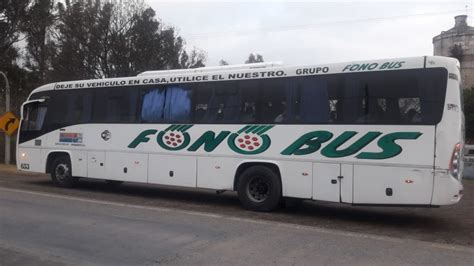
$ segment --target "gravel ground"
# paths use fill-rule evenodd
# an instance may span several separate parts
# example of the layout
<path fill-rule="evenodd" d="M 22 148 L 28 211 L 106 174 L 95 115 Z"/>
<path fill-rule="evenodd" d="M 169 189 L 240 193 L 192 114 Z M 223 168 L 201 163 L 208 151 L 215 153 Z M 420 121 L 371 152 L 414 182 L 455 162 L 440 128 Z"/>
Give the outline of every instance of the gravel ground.
<path fill-rule="evenodd" d="M 57 194 L 83 198 L 146 206 L 152 206 L 202 212 L 241 218 L 247 218 L 332 229 L 409 239 L 420 240 L 441 243 L 474 246 L 474 180 L 464 180 L 465 194 L 460 204 L 438 208 L 361 207 L 341 204 L 306 201 L 301 206 L 283 208 L 271 213 L 258 213 L 247 211 L 242 209 L 235 193 L 229 192 L 218 195 L 213 191 L 197 189 L 186 189 L 161 186 L 126 183 L 119 187 L 111 188 L 102 181 L 83 179 L 75 189 L 65 189 L 54 187 L 47 175 L 18 173 L 13 166 L 0 166 L 0 187 Z"/>

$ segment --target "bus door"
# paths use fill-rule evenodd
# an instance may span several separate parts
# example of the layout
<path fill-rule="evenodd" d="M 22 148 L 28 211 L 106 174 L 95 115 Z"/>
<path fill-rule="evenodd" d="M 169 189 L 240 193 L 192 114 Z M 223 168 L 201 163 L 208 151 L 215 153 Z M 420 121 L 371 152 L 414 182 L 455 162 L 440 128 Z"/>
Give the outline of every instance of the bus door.
<path fill-rule="evenodd" d="M 353 165 L 348 164 L 326 163 L 313 163 L 313 199 L 318 200 L 334 202 L 352 203 L 353 179 Z"/>

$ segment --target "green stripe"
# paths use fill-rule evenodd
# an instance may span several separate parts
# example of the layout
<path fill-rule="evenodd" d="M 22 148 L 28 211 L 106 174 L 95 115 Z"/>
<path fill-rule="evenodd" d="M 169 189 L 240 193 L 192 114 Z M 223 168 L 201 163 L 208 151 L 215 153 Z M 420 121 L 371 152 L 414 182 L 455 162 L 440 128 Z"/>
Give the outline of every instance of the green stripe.
<path fill-rule="evenodd" d="M 266 125 L 268 126 L 263 126 L 261 129 L 256 132 L 253 133 L 260 135 L 271 129 L 273 126 L 274 125 Z"/>
<path fill-rule="evenodd" d="M 239 134 L 243 132 L 249 128 L 250 127 L 252 126 L 248 125 L 244 127 L 237 132 Z"/>
<path fill-rule="evenodd" d="M 182 131 L 182 129 L 187 125 L 181 125 L 183 124 L 179 125 L 173 130 L 178 131 Z"/>
<path fill-rule="evenodd" d="M 172 126 L 169 130 L 172 131 L 174 131 L 182 125 L 175 125 L 177 124 L 173 125 Z"/>
<path fill-rule="evenodd" d="M 183 125 L 180 129 L 180 131 L 184 132 L 193 126 L 194 125 Z"/>
<path fill-rule="evenodd" d="M 253 125 L 251 126 L 245 130 L 245 133 L 251 133 L 256 126 Z"/>
<path fill-rule="evenodd" d="M 257 125 L 259 126 L 255 126 L 251 132 L 256 134 L 257 132 L 267 127 L 264 125 Z"/>
<path fill-rule="evenodd" d="M 163 131 L 167 132 L 165 131 L 170 131 L 171 129 L 174 125 L 171 125 Z"/>

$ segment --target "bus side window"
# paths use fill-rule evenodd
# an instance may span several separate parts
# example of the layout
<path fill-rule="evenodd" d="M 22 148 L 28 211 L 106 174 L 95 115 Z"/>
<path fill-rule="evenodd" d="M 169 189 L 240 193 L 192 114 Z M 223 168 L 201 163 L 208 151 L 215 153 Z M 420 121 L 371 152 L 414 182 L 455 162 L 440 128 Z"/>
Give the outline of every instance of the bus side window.
<path fill-rule="evenodd" d="M 68 120 L 70 124 L 85 123 L 89 122 L 91 118 L 92 100 L 92 95 L 89 91 L 74 90 L 69 95 L 69 103 L 67 112 L 68 112 Z"/>
<path fill-rule="evenodd" d="M 165 101 L 165 90 L 157 88 L 146 91 L 142 99 L 141 110 L 141 121 L 150 123 L 155 122 L 161 122 L 163 118 L 163 113 Z"/>
<path fill-rule="evenodd" d="M 72 93 L 68 91 L 59 91 L 51 93 L 51 98 L 47 101 L 48 109 L 45 120 L 46 121 L 44 126 L 49 130 L 57 129 L 63 127 L 67 126 L 74 123 L 73 121 L 69 121 L 69 115 L 68 117 L 70 100 L 74 97 Z"/>
<path fill-rule="evenodd" d="M 285 123 L 289 120 L 288 104 L 289 96 L 289 92 L 283 79 L 277 80 L 263 80 L 263 86 L 261 89 L 261 93 L 262 97 L 259 99 L 259 103 L 257 107 L 257 111 L 259 114 L 259 123 Z"/>
<path fill-rule="evenodd" d="M 165 121 L 175 123 L 189 123 L 191 120 L 191 108 L 192 90 L 185 88 L 182 86 L 171 86 L 166 88 L 166 92 L 164 110 L 163 114 Z"/>
<path fill-rule="evenodd" d="M 315 77 L 308 78 L 302 79 L 298 87 L 298 94 L 299 98 L 298 103 L 299 110 L 298 111 L 299 117 L 299 121 L 303 123 L 313 123 L 317 124 L 320 123 L 324 124 L 329 122 L 331 109 L 330 108 L 330 103 L 328 89 L 328 85 L 325 79 Z"/>
<path fill-rule="evenodd" d="M 403 122 L 407 124 L 417 124 L 422 122 L 421 112 L 420 99 L 418 98 L 400 98 L 398 101 L 399 107 L 402 117 L 402 122 Z"/>
<path fill-rule="evenodd" d="M 194 111 L 193 123 L 205 123 L 207 122 L 205 118 L 209 108 L 209 102 L 212 96 L 213 88 L 211 84 L 207 83 L 198 83 L 196 86 L 196 90 L 194 94 L 193 113 Z"/>
<path fill-rule="evenodd" d="M 236 82 L 217 82 L 213 90 L 213 93 L 210 99 L 208 109 L 205 116 L 204 120 L 209 123 L 234 123 L 238 122 L 240 110 L 240 94 Z"/>
<path fill-rule="evenodd" d="M 128 123 L 135 122 L 136 112 L 137 95 L 137 91 L 129 88 L 112 88 L 106 89 L 105 114 L 105 121 L 108 123 Z"/>
<path fill-rule="evenodd" d="M 136 121 L 137 103 L 138 94 L 136 89 L 133 89 L 124 87 L 107 88 L 101 89 L 94 94 L 94 102 L 92 110 L 92 122 L 97 123 L 133 123 Z"/>
<path fill-rule="evenodd" d="M 256 108 L 259 98 L 261 97 L 260 92 L 260 81 L 247 80 L 249 81 L 242 81 L 239 83 L 239 87 L 241 94 L 240 112 L 240 116 L 239 123 L 250 124 L 257 122 L 257 112 Z"/>

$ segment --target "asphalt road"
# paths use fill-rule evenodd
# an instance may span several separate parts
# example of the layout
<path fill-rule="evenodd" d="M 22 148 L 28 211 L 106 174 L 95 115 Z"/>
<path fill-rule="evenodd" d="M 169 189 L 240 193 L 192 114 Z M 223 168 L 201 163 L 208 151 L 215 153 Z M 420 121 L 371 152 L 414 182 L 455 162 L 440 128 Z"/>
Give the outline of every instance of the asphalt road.
<path fill-rule="evenodd" d="M 420 241 L 325 229 L 314 227 L 228 216 L 224 215 L 101 201 L 40 192 L 31 192 L 0 188 L 1 237 L 0 242 L 0 252 L 2 265 L 60 265 L 64 264 L 79 265 L 138 265 L 171 264 L 175 265 L 192 264 L 202 265 L 251 264 L 295 264 L 302 265 L 317 264 L 350 265 L 391 264 L 470 265 L 474 262 L 474 249 L 469 247 Z"/>
<path fill-rule="evenodd" d="M 465 196 L 458 205 L 435 208 L 401 208 L 357 207 L 347 205 L 318 202 L 306 202 L 298 208 L 283 208 L 271 213 L 258 213 L 242 210 L 235 193 L 228 192 L 218 195 L 211 191 L 127 183 L 114 189 L 97 180 L 82 180 L 76 189 L 63 189 L 54 187 L 46 175 L 17 173 L 13 168 L 0 167 L 0 265 L 53 265 L 65 263 L 70 264 L 134 264 L 138 263 L 149 264 L 222 264 L 230 262 L 237 264 L 263 263 L 268 264 L 360 264 L 372 263 L 385 264 L 474 264 L 474 180 L 464 180 Z M 443 254 L 443 258 L 438 258 L 438 254 Z"/>
<path fill-rule="evenodd" d="M 465 245 L 474 247 L 474 180 L 464 180 L 464 196 L 459 204 L 437 208 L 356 207 L 348 205 L 307 201 L 299 208 L 283 208 L 271 213 L 257 213 L 243 210 L 235 194 L 230 192 L 219 195 L 212 191 L 128 183 L 116 188 L 109 187 L 104 182 L 92 180 L 82 180 L 76 189 L 65 189 L 54 187 L 47 175 L 17 174 L 13 169 L 6 171 L 0 165 L 0 187 L 50 193 L 81 198 L 110 201 L 118 203 L 192 211 L 243 218 L 338 230 L 359 233 L 363 233 L 447 244 Z"/>

